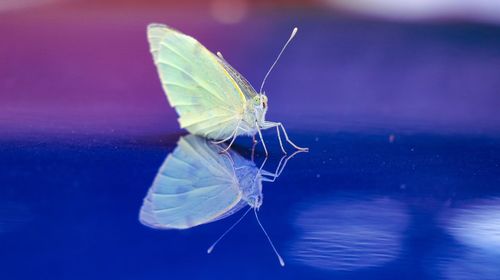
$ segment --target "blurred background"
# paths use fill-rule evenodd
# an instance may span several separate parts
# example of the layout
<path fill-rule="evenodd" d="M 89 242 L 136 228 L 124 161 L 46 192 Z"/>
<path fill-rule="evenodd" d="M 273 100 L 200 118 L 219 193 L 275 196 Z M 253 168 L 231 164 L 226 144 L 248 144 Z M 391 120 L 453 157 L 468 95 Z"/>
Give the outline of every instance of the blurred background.
<path fill-rule="evenodd" d="M 207 0 L 0 0 L 0 249 L 0 279 L 14 279 L 235 279 L 500 279 L 500 80 L 500 0 L 297 0 L 293 1 Z M 180 134 L 175 111 L 168 105 L 151 58 L 146 37 L 146 25 L 153 22 L 164 23 L 194 37 L 213 52 L 218 51 L 257 88 L 295 25 L 300 30 L 269 77 L 265 90 L 269 98 L 268 120 L 283 122 L 295 143 L 311 148 L 309 153 L 297 155 L 274 184 L 264 184 L 265 199 L 260 215 L 288 265 L 282 270 L 256 224 L 250 218 L 242 222 L 213 255 L 207 256 L 205 248 L 235 221 L 235 216 L 186 231 L 155 231 L 139 224 L 138 213 L 148 189 L 165 157 L 174 149 Z M 270 165 L 277 164 L 281 155 L 273 130 L 264 134 L 271 151 Z M 237 139 L 237 150 L 249 157 L 250 139 Z M 258 148 L 258 158 L 262 161 L 262 150 Z"/>
<path fill-rule="evenodd" d="M 500 128 L 500 101 L 498 71 L 500 63 L 500 1 L 441 0 L 427 1 L 357 0 L 259 1 L 237 0 L 189 1 L 152 1 L 115 0 L 93 1 L 32 0 L 3 0 L 0 4 L 0 31 L 2 35 L 0 50 L 0 127 L 4 137 L 14 137 L 31 132 L 54 135 L 109 134 L 120 136 L 159 134 L 176 127 L 174 111 L 169 108 L 163 95 L 151 60 L 145 35 L 146 24 L 153 22 L 165 23 L 195 37 L 212 51 L 221 51 L 230 63 L 258 87 L 265 73 L 294 26 L 300 27 L 298 35 L 269 80 L 266 90 L 270 97 L 270 118 L 294 118 L 292 125 L 303 129 L 368 127 L 372 128 L 484 133 L 497 133 Z"/>

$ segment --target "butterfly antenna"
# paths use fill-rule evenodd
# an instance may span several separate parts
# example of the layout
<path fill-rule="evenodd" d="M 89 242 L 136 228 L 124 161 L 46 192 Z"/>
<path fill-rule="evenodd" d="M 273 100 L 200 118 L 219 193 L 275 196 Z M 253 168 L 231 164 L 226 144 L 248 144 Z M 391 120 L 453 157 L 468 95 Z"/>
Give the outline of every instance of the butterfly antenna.
<path fill-rule="evenodd" d="M 260 88 L 259 93 L 262 93 L 263 88 L 266 81 L 270 73 L 280 58 L 282 54 L 288 45 L 295 36 L 299 28 L 295 27 L 292 32 L 291 35 L 288 40 L 283 47 L 272 65 L 266 74 L 264 78 Z"/>
<path fill-rule="evenodd" d="M 219 241 L 223 239 L 223 237 L 233 229 L 248 213 L 252 208 L 250 207 L 236 222 L 221 235 L 213 244 L 213 245 L 208 248 L 207 253 L 208 254 L 209 254 L 213 251 L 214 247 L 218 244 Z"/>
<path fill-rule="evenodd" d="M 272 241 L 261 223 L 258 217 L 257 211 L 255 207 L 254 210 L 254 212 L 256 219 L 258 223 L 268 240 L 277 257 L 279 261 L 281 266 L 283 267 L 285 266 L 285 262 L 284 261 L 280 255 L 277 251 Z"/>

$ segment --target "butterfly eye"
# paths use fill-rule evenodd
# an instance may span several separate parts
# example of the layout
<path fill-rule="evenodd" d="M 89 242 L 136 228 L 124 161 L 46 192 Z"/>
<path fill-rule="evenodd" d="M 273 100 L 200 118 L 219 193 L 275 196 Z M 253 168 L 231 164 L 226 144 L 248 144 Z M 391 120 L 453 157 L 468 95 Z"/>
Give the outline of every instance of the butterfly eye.
<path fill-rule="evenodd" d="M 261 99 L 257 96 L 255 97 L 254 98 L 254 103 L 256 106 L 261 105 Z"/>

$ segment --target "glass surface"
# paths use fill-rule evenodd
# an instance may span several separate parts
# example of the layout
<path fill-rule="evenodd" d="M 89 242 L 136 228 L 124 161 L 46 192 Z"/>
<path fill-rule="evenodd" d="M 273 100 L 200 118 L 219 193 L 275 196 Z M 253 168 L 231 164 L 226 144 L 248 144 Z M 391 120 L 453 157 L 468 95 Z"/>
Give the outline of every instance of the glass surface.
<path fill-rule="evenodd" d="M 0 243 L 3 275 L 17 275 L 19 279 L 109 278 L 126 279 L 174 277 L 204 278 L 207 274 L 214 278 L 240 277 L 273 279 L 280 277 L 295 279 L 311 278 L 328 279 L 334 276 L 340 279 L 392 278 L 447 279 L 494 279 L 500 272 L 496 261 L 500 253 L 498 246 L 500 207 L 499 171 L 500 143 L 499 139 L 466 136 L 397 135 L 393 142 L 386 134 L 340 133 L 302 133 L 293 129 L 290 133 L 298 143 L 309 143 L 310 153 L 300 153 L 290 160 L 280 177 L 273 183 L 263 183 L 263 203 L 258 214 L 286 263 L 284 268 L 280 267 L 271 249 L 253 216 L 249 215 L 222 240 L 211 255 L 205 251 L 244 211 L 213 223 L 198 226 L 188 230 L 154 230 L 141 224 L 138 218 L 143 199 L 165 157 L 174 147 L 175 142 L 157 144 L 145 143 L 91 143 L 77 141 L 69 143 L 32 143 L 6 142 L 2 144 L 0 162 L 4 167 L 1 172 Z M 273 154 L 266 166 L 276 166 L 281 155 L 274 135 L 265 133 Z M 245 154 L 250 147 L 250 139 L 240 139 L 238 148 Z"/>

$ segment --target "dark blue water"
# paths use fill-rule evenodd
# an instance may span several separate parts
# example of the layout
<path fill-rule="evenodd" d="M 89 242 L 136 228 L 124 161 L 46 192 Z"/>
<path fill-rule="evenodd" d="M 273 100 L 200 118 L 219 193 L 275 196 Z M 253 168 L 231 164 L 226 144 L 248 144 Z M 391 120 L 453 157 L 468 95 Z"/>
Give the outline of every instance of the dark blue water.
<path fill-rule="evenodd" d="M 280 266 L 253 216 L 248 216 L 218 246 L 212 254 L 207 255 L 206 250 L 214 240 L 236 220 L 242 212 L 219 221 L 185 230 L 155 230 L 140 224 L 138 217 L 143 199 L 165 157 L 175 146 L 177 136 L 173 135 L 156 140 L 62 139 L 55 141 L 3 141 L 0 147 L 0 267 L 0 278 L 5 279 L 226 279 L 234 278 L 256 279 L 498 279 L 500 252 L 500 138 L 481 136 L 424 134 L 391 134 L 380 132 L 335 133 L 321 132 L 303 132 L 291 130 L 290 134 L 296 142 L 310 147 L 310 152 L 298 154 L 290 160 L 282 175 L 273 183 L 263 183 L 264 202 L 258 214 L 286 263 L 285 268 Z M 272 155 L 266 166 L 273 170 L 281 156 L 273 133 L 265 133 Z M 241 138 L 236 149 L 249 157 L 250 139 Z M 262 151 L 258 146 L 257 165 L 263 160 Z"/>

